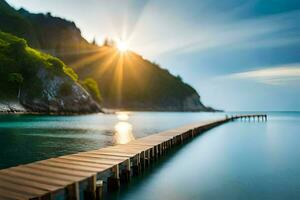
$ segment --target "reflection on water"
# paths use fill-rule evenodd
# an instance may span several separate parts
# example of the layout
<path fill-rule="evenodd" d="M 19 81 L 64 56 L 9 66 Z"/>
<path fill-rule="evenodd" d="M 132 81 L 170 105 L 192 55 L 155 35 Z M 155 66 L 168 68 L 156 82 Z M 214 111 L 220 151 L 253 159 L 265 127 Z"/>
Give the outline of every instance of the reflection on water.
<path fill-rule="evenodd" d="M 79 152 L 93 150 L 117 143 L 125 143 L 131 140 L 147 136 L 158 132 L 196 122 L 200 121 L 224 116 L 224 113 L 190 113 L 174 112 L 170 113 L 166 112 L 120 112 L 116 115 L 110 114 L 97 114 L 70 116 L 23 115 L 0 115 L 0 169 L 50 158 Z M 119 125 L 119 122 L 126 122 Z"/>
<path fill-rule="evenodd" d="M 129 118 L 129 114 L 131 113 L 127 112 L 117 112 L 116 114 L 118 119 L 122 121 L 127 121 Z"/>
<path fill-rule="evenodd" d="M 126 122 L 118 122 L 115 126 L 115 131 L 116 131 L 113 137 L 114 137 L 114 143 L 117 144 L 125 144 L 135 139 L 133 135 L 132 129 L 132 125 L 130 123 Z"/>
<path fill-rule="evenodd" d="M 113 140 L 114 144 L 125 144 L 135 139 L 133 135 L 133 125 L 126 121 L 129 119 L 129 112 L 118 112 L 117 115 L 117 117 L 120 121 L 114 126 L 115 132 L 113 136 Z"/>

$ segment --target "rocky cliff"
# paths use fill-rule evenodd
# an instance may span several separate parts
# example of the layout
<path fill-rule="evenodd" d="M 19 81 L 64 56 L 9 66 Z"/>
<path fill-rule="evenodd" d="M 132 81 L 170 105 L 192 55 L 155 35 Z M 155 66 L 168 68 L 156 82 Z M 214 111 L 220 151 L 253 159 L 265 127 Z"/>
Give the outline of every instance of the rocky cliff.
<path fill-rule="evenodd" d="M 124 53 L 120 52 L 113 46 L 102 46 L 97 51 L 78 55 L 67 55 L 63 56 L 64 61 L 74 68 L 82 79 L 91 77 L 98 82 L 102 96 L 104 97 L 103 106 L 107 108 L 137 110 L 168 111 L 209 111 L 201 102 L 199 95 L 194 88 L 182 81 L 180 77 L 173 76 L 168 70 L 162 69 L 159 65 L 152 62 L 133 52 L 129 51 Z"/>
<path fill-rule="evenodd" d="M 0 30 L 4 30 L 13 34 L 27 39 L 29 44 L 42 51 L 58 57 L 74 70 L 78 74 L 80 79 L 93 78 L 97 83 L 103 98 L 103 106 L 108 108 L 119 109 L 142 110 L 186 111 L 212 111 L 213 109 L 205 107 L 200 100 L 200 96 L 195 89 L 182 81 L 180 77 L 176 77 L 158 65 L 145 59 L 139 55 L 133 52 L 127 52 L 126 56 L 122 55 L 112 46 L 105 46 L 99 47 L 89 43 L 82 37 L 80 31 L 74 23 L 58 17 L 53 17 L 50 13 L 46 14 L 33 14 L 23 9 L 17 10 L 11 7 L 3 0 L 0 3 Z M 52 102 L 52 100 L 46 100 L 57 108 L 61 105 L 60 102 Z M 29 101 L 27 97 L 25 103 Z"/>
<path fill-rule="evenodd" d="M 31 112 L 56 113 L 84 113 L 99 112 L 101 110 L 97 103 L 92 99 L 90 95 L 85 89 L 81 87 L 77 81 L 77 76 L 72 69 L 63 64 L 60 60 L 51 56 L 35 50 L 27 46 L 26 41 L 6 33 L 0 32 L 0 110 L 3 111 L 12 112 L 16 111 L 21 112 L 27 111 Z"/>

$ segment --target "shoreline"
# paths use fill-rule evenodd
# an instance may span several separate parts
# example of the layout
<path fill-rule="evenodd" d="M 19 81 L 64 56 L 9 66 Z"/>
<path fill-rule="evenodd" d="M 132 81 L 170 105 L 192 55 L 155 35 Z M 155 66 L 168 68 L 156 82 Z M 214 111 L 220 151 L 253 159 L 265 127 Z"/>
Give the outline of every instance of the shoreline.
<path fill-rule="evenodd" d="M 9 111 L 0 111 L 0 115 L 37 115 L 60 116 L 73 116 L 82 115 L 97 114 L 99 113 L 108 115 L 111 114 L 115 114 L 118 112 L 164 112 L 175 113 L 173 112 L 188 113 L 190 112 L 195 113 L 210 113 L 225 112 L 221 110 L 211 111 L 192 111 L 168 110 L 158 110 L 148 109 L 142 110 L 140 109 L 136 110 L 130 109 L 132 110 L 118 109 L 103 109 L 99 112 L 49 112 L 43 112 L 23 111 L 15 111 L 17 110 Z"/>
<path fill-rule="evenodd" d="M 7 104 L 1 108 L 0 106 L 0 115 L 48 115 L 67 116 L 84 115 L 101 113 L 104 114 L 115 114 L 118 112 L 171 112 L 169 113 L 176 112 L 183 112 L 181 113 L 187 112 L 185 113 L 192 112 L 207 112 L 211 113 L 218 112 L 225 112 L 222 110 L 213 109 L 209 107 L 205 109 L 183 109 L 179 108 L 177 109 L 173 107 L 172 108 L 168 107 L 155 107 L 135 108 L 102 108 L 99 110 L 95 110 L 95 112 L 75 111 L 59 111 L 55 112 L 39 111 L 33 111 L 27 110 L 24 106 L 17 102 L 13 102 L 9 104 Z"/>

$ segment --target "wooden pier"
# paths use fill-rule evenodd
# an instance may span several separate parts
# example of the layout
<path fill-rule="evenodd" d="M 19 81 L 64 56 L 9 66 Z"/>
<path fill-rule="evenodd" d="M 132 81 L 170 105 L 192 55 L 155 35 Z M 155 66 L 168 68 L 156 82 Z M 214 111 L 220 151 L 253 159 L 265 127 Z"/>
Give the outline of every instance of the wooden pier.
<path fill-rule="evenodd" d="M 111 146 L 96 150 L 58 157 L 6 169 L 0 171 L 0 200 L 56 200 L 61 199 L 74 200 L 89 199 L 87 200 L 103 199 L 103 191 L 108 192 L 116 189 L 129 182 L 132 176 L 136 176 L 144 170 L 163 155 L 164 155 L 173 147 L 178 146 L 209 129 L 227 122 L 239 119 L 244 120 L 267 120 L 267 115 L 240 115 L 236 116 L 228 116 L 223 119 L 206 121 L 162 132 L 132 141 L 126 144 Z"/>

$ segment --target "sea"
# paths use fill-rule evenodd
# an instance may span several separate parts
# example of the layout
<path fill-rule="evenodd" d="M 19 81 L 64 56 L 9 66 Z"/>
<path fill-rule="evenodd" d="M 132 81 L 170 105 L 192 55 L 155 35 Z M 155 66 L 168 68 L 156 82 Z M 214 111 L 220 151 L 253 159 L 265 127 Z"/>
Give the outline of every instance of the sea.
<path fill-rule="evenodd" d="M 115 200 L 119 199 L 126 200 L 169 200 L 194 200 L 209 199 L 216 200 L 223 199 L 228 200 L 253 199 L 257 200 L 278 199 L 300 199 L 300 112 L 229 112 L 213 113 L 191 112 L 118 112 L 114 114 L 97 114 L 76 116 L 16 115 L 0 115 L 0 169 L 6 168 L 68 154 L 97 149 L 110 145 L 125 144 L 130 141 L 166 130 L 209 119 L 216 119 L 238 114 L 253 113 L 263 113 L 268 115 L 268 121 L 239 120 L 221 125 L 206 132 L 174 151 L 157 162 L 141 176 L 134 178 L 126 188 L 112 194 L 109 198 Z"/>

